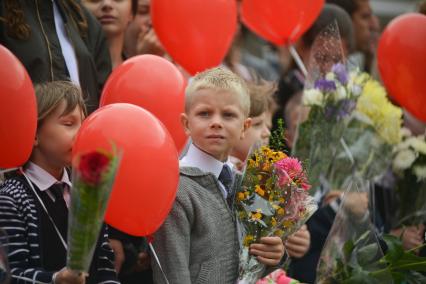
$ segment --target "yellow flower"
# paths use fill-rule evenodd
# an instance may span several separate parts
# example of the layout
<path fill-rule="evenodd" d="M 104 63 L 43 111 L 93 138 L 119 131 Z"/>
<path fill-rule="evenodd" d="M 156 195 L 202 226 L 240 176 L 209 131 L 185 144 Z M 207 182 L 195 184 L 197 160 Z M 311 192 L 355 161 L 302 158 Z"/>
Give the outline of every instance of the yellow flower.
<path fill-rule="evenodd" d="M 252 214 L 251 218 L 253 219 L 251 220 L 261 220 L 262 216 L 263 215 L 259 212 L 255 212 L 257 213 Z"/>
<path fill-rule="evenodd" d="M 284 233 L 284 231 L 282 230 L 277 230 L 277 232 L 276 230 L 274 234 L 279 237 L 282 237 Z"/>
<path fill-rule="evenodd" d="M 284 215 L 285 211 L 283 208 L 279 207 L 278 212 L 277 210 L 278 215 Z"/>
<path fill-rule="evenodd" d="M 245 199 L 245 194 L 241 192 L 239 192 L 237 198 L 240 202 L 241 201 Z"/>
<path fill-rule="evenodd" d="M 277 221 L 276 220 L 273 216 L 271 219 L 271 224 L 272 226 L 276 226 Z"/>
<path fill-rule="evenodd" d="M 255 188 L 255 192 L 259 194 L 260 196 L 264 196 L 265 195 L 265 191 L 258 185 L 256 185 Z"/>
<path fill-rule="evenodd" d="M 248 247 L 254 239 L 255 238 L 251 235 L 247 235 L 244 239 L 243 243 L 244 245 L 244 246 Z"/>
<path fill-rule="evenodd" d="M 258 177 L 259 181 L 263 179 L 261 178 L 264 176 L 261 175 L 256 176 Z"/>
<path fill-rule="evenodd" d="M 284 203 L 285 201 L 286 200 L 282 197 L 281 198 L 280 197 L 278 201 L 280 202 L 278 203 Z"/>
<path fill-rule="evenodd" d="M 249 197 L 250 193 L 247 191 L 244 192 L 245 198 Z"/>
<path fill-rule="evenodd" d="M 293 222 L 289 220 L 285 220 L 283 223 L 283 226 L 286 228 L 291 227 L 293 224 Z"/>
<path fill-rule="evenodd" d="M 365 84 L 361 95 L 358 100 L 356 108 L 358 112 L 364 115 L 369 119 L 381 138 L 390 144 L 398 144 L 401 140 L 402 110 L 391 103 L 387 98 L 385 89 L 376 81 L 370 78 Z"/>

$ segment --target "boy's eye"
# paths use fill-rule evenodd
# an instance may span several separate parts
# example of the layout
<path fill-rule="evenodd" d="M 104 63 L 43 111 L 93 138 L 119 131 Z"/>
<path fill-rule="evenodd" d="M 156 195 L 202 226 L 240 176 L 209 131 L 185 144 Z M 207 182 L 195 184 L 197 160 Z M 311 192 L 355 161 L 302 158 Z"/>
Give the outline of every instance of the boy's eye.
<path fill-rule="evenodd" d="M 68 126 L 73 126 L 74 123 L 70 121 L 65 121 L 67 122 L 63 122 L 63 125 Z"/>
<path fill-rule="evenodd" d="M 231 118 L 236 117 L 236 114 L 232 112 L 225 112 L 224 111 L 223 116 L 227 118 Z"/>
<path fill-rule="evenodd" d="M 208 117 L 209 116 L 209 112 L 205 111 L 201 111 L 196 114 L 199 116 L 204 117 Z"/>

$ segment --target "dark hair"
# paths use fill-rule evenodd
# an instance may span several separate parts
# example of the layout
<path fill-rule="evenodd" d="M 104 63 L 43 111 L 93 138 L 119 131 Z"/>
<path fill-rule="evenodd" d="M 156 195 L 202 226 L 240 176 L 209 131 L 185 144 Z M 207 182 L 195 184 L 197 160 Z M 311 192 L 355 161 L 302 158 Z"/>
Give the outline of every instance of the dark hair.
<path fill-rule="evenodd" d="M 326 0 L 326 3 L 333 4 L 338 6 L 345 10 L 351 17 L 357 11 L 358 7 L 358 0 Z"/>
<path fill-rule="evenodd" d="M 24 12 L 19 0 L 4 0 L 4 9 L 5 7 L 4 17 L 0 17 L 0 19 L 5 25 L 8 36 L 21 40 L 25 40 L 29 38 L 31 31 L 30 26 L 25 22 Z M 86 37 L 88 28 L 87 20 L 83 12 L 83 9 L 80 3 L 75 0 L 63 0 L 62 3 L 65 10 L 64 12 L 69 15 L 71 20 L 79 31 L 81 36 Z"/>
<path fill-rule="evenodd" d="M 424 14 L 425 16 L 426 14 L 426 1 L 424 1 L 419 4 L 419 9 L 418 9 L 420 13 Z"/>
<path fill-rule="evenodd" d="M 138 0 L 131 0 L 131 7 L 133 16 L 135 16 L 137 14 L 138 6 Z"/>
<path fill-rule="evenodd" d="M 339 31 L 340 37 L 348 43 L 349 50 L 352 50 L 354 45 L 353 32 L 352 22 L 348 14 L 341 8 L 335 5 L 331 4 L 325 4 L 325 5 L 319 16 L 314 23 L 309 29 L 302 37 L 303 44 L 306 46 L 310 46 L 314 43 L 315 39 L 321 32 L 325 28 L 329 25 L 336 21 Z"/>

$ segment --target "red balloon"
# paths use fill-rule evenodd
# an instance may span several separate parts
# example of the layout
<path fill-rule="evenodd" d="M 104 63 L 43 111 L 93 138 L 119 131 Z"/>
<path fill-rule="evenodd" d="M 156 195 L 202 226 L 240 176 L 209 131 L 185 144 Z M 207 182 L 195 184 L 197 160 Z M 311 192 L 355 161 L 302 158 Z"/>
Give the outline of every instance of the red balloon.
<path fill-rule="evenodd" d="M 237 28 L 237 8 L 236 1 L 232 0 L 151 0 L 151 12 L 153 24 L 158 37 L 165 49 L 175 61 L 193 75 L 196 73 L 221 64 L 231 45 Z"/>
<path fill-rule="evenodd" d="M 0 168 L 12 168 L 20 166 L 26 162 L 29 158 L 32 150 L 36 133 L 37 123 L 37 110 L 35 94 L 31 80 L 21 62 L 7 49 L 0 44 L 0 141 Z"/>
<path fill-rule="evenodd" d="M 106 106 L 99 109 L 90 115 L 84 122 L 77 135 L 73 149 L 73 158 L 74 166 L 79 155 L 92 151 L 103 149 L 110 151 L 113 143 L 117 149 L 122 149 L 122 158 L 108 206 L 105 219 L 107 223 L 122 231 L 135 236 L 144 236 L 149 235 L 156 231 L 165 219 L 173 204 L 177 189 L 179 174 L 178 156 L 173 141 L 164 125 L 153 115 L 136 105 L 120 103 Z"/>
<path fill-rule="evenodd" d="M 241 8 L 242 20 L 245 25 L 260 36 L 267 40 L 272 42 L 277 45 L 289 44 L 297 41 L 300 37 L 313 23 L 319 15 L 324 4 L 324 0 L 243 0 Z"/>
<path fill-rule="evenodd" d="M 380 39 L 378 49 L 378 65 L 381 76 L 386 87 L 391 97 L 398 103 L 419 119 L 426 122 L 426 28 L 426 16 L 414 13 L 409 13 L 396 18 L 388 24 Z"/>
<path fill-rule="evenodd" d="M 182 150 L 187 140 L 187 137 L 180 122 L 180 115 L 184 110 L 184 93 L 186 85 L 184 77 L 174 64 L 161 57 L 153 55 L 141 55 L 129 59 L 115 69 L 109 78 L 103 91 L 100 103 L 100 106 L 115 103 L 129 103 L 137 105 L 149 111 L 153 114 L 167 127 L 173 138 L 177 149 Z"/>

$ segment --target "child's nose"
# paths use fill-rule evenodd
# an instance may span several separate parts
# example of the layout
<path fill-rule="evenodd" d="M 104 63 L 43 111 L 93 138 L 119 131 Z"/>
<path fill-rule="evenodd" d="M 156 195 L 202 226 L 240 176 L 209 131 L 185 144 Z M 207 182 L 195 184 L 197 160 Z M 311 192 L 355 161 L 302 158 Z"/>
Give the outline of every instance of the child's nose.
<path fill-rule="evenodd" d="M 216 115 L 212 116 L 212 117 L 210 126 L 216 128 L 221 128 L 222 126 L 222 120 L 220 116 L 219 115 Z"/>

